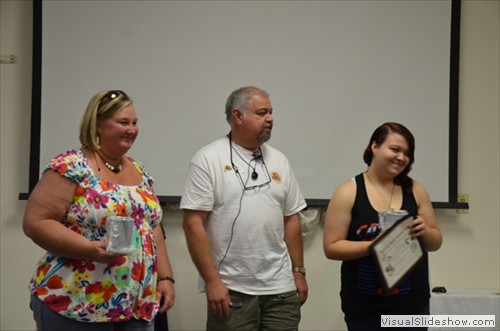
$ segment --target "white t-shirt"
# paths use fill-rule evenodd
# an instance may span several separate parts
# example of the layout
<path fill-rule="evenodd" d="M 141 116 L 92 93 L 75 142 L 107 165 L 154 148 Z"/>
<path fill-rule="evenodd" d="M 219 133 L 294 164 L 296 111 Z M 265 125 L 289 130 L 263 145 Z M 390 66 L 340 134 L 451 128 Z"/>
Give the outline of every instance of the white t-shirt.
<path fill-rule="evenodd" d="M 231 151 L 228 137 L 223 137 L 200 149 L 191 161 L 183 195 L 180 204 L 181 209 L 210 211 L 204 225 L 211 245 L 214 262 L 223 281 L 229 289 L 252 295 L 264 295 L 282 293 L 296 289 L 293 276 L 291 263 L 284 237 L 284 216 L 293 215 L 306 207 L 306 203 L 297 183 L 287 159 L 284 154 L 266 144 L 261 145 L 263 161 L 253 159 L 252 152 L 234 144 Z M 204 282 L 200 279 L 200 291 L 204 291 Z M 255 180 L 250 177 L 254 171 L 259 175 Z M 243 182 L 247 188 L 261 185 L 263 186 L 244 190 Z M 233 169 L 232 162 L 238 170 L 239 174 Z"/>

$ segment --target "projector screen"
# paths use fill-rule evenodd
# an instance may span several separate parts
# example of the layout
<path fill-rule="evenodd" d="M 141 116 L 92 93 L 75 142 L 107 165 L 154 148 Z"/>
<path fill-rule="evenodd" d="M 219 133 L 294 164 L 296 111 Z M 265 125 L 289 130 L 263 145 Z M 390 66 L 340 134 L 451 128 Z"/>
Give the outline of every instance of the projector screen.
<path fill-rule="evenodd" d="M 456 124 L 451 110 L 452 1 L 105 1 L 71 1 L 43 0 L 41 5 L 39 83 L 34 85 L 34 113 L 39 112 L 39 146 L 32 146 L 32 171 L 40 172 L 53 156 L 67 149 L 79 147 L 78 134 L 80 120 L 90 98 L 100 90 L 119 89 L 126 91 L 134 101 L 139 120 L 140 132 L 135 144 L 128 154 L 142 162 L 155 178 L 156 193 L 165 201 L 178 201 L 182 192 L 190 159 L 199 148 L 230 132 L 224 113 L 224 105 L 229 93 L 241 86 L 255 85 L 269 92 L 273 107 L 274 127 L 270 144 L 287 154 L 302 191 L 310 203 L 325 204 L 338 184 L 367 169 L 361 156 L 374 129 L 385 121 L 397 121 L 408 127 L 416 138 L 416 160 L 410 175 L 427 186 L 433 202 L 450 203 L 450 188 L 456 190 L 456 180 L 449 170 L 456 168 L 450 151 L 457 142 L 449 140 Z"/>

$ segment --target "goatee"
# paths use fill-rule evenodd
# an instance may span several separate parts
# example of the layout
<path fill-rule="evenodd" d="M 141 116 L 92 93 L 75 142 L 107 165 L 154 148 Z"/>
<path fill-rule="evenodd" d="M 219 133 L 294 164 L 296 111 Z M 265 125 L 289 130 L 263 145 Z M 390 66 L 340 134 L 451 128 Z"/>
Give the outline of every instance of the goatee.
<path fill-rule="evenodd" d="M 268 141 L 271 137 L 271 133 L 268 134 L 264 132 L 260 132 L 258 136 L 258 141 L 259 139 L 260 143 L 264 143 Z"/>

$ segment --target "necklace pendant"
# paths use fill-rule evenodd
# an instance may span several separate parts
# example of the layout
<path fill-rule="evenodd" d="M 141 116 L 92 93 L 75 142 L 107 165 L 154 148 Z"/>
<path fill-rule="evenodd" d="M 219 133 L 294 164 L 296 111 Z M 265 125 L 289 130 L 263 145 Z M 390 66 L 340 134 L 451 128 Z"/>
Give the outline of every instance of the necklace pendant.
<path fill-rule="evenodd" d="M 110 164 L 107 162 L 105 162 L 105 166 L 111 171 L 116 174 L 118 174 L 122 169 L 122 168 L 121 164 L 115 167 Z"/>
<path fill-rule="evenodd" d="M 258 176 L 258 174 L 255 170 L 255 168 L 254 168 L 252 173 L 251 176 L 252 180 L 257 180 Z"/>

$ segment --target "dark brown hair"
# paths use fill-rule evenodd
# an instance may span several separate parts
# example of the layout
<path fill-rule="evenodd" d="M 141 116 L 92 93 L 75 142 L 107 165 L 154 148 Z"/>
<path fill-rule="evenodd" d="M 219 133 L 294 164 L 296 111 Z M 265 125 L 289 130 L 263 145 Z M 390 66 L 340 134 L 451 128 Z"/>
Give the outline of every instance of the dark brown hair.
<path fill-rule="evenodd" d="M 363 160 L 369 167 L 373 159 L 373 153 L 371 147 L 372 143 L 375 143 L 379 146 L 383 144 L 390 133 L 397 133 L 404 137 L 408 145 L 408 151 L 409 163 L 405 169 L 394 179 L 395 184 L 402 186 L 403 190 L 411 191 L 412 187 L 413 181 L 408 175 L 415 160 L 414 154 L 415 150 L 415 140 L 413 135 L 404 125 L 394 122 L 386 122 L 378 127 L 373 133 L 363 155 Z"/>

